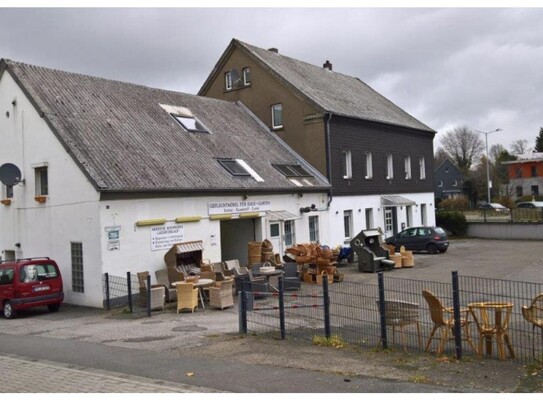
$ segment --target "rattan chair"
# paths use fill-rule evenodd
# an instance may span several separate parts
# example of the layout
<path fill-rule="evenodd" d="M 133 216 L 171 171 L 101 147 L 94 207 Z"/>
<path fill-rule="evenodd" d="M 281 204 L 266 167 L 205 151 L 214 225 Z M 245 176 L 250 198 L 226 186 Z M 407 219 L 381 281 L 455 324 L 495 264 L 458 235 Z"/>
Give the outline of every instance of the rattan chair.
<path fill-rule="evenodd" d="M 155 273 L 156 280 L 158 284 L 163 286 L 165 287 L 166 299 L 169 302 L 175 301 L 177 297 L 176 294 L 176 288 L 172 286 L 168 278 L 168 274 L 167 270 L 156 270 Z"/>
<path fill-rule="evenodd" d="M 234 274 L 233 269 L 237 267 L 237 268 L 241 267 L 238 259 L 234 259 L 230 260 L 224 261 L 224 272 L 225 276 L 229 276 L 234 277 Z"/>
<path fill-rule="evenodd" d="M 234 304 L 232 292 L 233 280 L 224 280 L 226 281 L 217 282 L 215 286 L 211 286 L 209 289 L 209 305 L 213 307 L 220 308 L 221 310 L 225 308 L 234 306 Z"/>
<path fill-rule="evenodd" d="M 147 289 L 147 278 L 150 272 L 146 271 L 144 272 L 138 272 L 137 275 L 139 286 L 139 304 L 143 307 L 147 306 L 147 300 L 148 296 Z M 151 303 L 152 307 L 157 304 L 155 297 L 160 297 L 158 291 L 152 289 L 158 288 L 163 286 L 159 284 L 155 284 L 151 286 Z M 162 300 L 164 302 L 165 293 Z"/>
<path fill-rule="evenodd" d="M 385 300 L 385 326 L 392 326 L 393 340 L 395 342 L 395 334 L 397 327 L 400 332 L 400 336 L 403 342 L 404 350 L 407 350 L 407 340 L 404 328 L 411 325 L 415 325 L 417 330 L 417 336 L 419 349 L 422 347 L 419 321 L 419 304 L 415 303 L 397 300 Z M 377 306 L 381 303 L 377 300 Z"/>
<path fill-rule="evenodd" d="M 438 355 L 443 353 L 446 342 L 450 339 L 454 339 L 454 316 L 452 307 L 444 307 L 439 299 L 429 290 L 422 290 L 422 294 L 429 307 L 431 319 L 434 325 L 426 345 L 425 351 L 429 350 L 432 340 L 439 329 L 440 333 L 440 341 L 436 352 Z M 462 329 L 464 333 L 463 337 L 475 353 L 479 353 L 478 352 L 471 339 L 468 317 L 469 310 L 465 308 L 462 308 L 460 322 Z"/>
<path fill-rule="evenodd" d="M 541 338 L 543 342 L 543 292 L 535 297 L 532 301 L 530 306 L 523 306 L 521 309 L 523 317 L 530 323 L 532 324 L 533 331 L 532 342 L 532 351 L 534 359 L 541 361 L 541 359 L 535 357 L 535 327 L 539 328 L 541 331 Z"/>
<path fill-rule="evenodd" d="M 180 310 L 189 309 L 193 312 L 198 306 L 198 288 L 194 287 L 193 283 L 179 283 L 176 285 L 177 295 L 177 314 Z"/>

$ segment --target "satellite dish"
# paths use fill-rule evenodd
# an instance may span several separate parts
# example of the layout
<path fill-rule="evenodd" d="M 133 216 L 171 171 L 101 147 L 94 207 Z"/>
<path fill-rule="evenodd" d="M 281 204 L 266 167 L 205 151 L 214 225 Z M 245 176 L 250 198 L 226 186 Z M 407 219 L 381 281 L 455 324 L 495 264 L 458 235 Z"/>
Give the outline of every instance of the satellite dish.
<path fill-rule="evenodd" d="M 21 181 L 21 172 L 19 168 L 15 165 L 11 163 L 6 163 L 0 166 L 0 181 L 5 185 L 9 186 L 13 186 L 17 184 Z"/>
<path fill-rule="evenodd" d="M 230 70 L 230 75 L 233 87 L 239 87 L 241 83 L 241 77 L 238 71 L 234 68 Z"/>

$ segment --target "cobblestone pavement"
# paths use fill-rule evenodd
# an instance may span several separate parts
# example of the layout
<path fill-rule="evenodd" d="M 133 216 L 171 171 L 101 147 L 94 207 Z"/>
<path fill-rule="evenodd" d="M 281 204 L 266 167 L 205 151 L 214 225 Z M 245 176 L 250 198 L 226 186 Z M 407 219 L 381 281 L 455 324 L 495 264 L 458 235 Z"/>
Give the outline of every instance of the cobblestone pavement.
<path fill-rule="evenodd" d="M 46 361 L 40 361 L 14 356 L 0 355 L 0 371 L 10 373 L 3 376 L 0 388 L 0 393 L 208 393 L 217 391 L 205 388 L 155 380 L 137 376 L 121 374 L 78 366 L 67 365 Z"/>

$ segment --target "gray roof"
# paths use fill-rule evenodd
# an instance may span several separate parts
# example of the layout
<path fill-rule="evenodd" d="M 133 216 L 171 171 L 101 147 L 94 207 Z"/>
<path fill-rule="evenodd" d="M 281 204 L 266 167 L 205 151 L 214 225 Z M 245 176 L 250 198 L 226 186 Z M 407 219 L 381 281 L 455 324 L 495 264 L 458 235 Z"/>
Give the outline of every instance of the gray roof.
<path fill-rule="evenodd" d="M 383 123 L 436 133 L 435 131 L 410 115 L 363 82 L 357 78 L 332 71 L 264 49 L 233 39 L 217 65 L 221 65 L 233 47 L 237 46 L 256 58 L 261 64 L 277 77 L 325 112 L 343 116 Z M 220 67 L 216 67 L 200 91 L 200 95 L 217 73 Z"/>
<path fill-rule="evenodd" d="M 330 187 L 325 178 L 286 145 L 278 136 L 271 132 L 242 104 L 229 102 L 61 71 L 5 60 L 0 62 L 0 76 L 8 70 L 75 161 L 99 191 L 122 192 L 159 192 L 262 191 L 275 191 L 326 190 Z M 160 104 L 187 108 L 210 130 L 210 134 L 187 132 Z M 298 187 L 276 170 L 271 164 L 299 164 L 312 174 L 311 186 Z M 258 182 L 252 177 L 233 177 L 217 162 L 216 158 L 243 159 L 265 182 Z"/>

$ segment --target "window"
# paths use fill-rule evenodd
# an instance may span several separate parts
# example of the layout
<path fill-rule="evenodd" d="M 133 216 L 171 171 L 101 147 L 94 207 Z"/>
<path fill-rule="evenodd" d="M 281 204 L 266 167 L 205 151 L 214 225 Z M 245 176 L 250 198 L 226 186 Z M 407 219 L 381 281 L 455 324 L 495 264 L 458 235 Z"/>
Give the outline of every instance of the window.
<path fill-rule="evenodd" d="M 387 174 L 386 179 L 393 179 L 393 158 L 392 154 L 387 154 Z"/>
<path fill-rule="evenodd" d="M 84 293 L 83 265 L 83 254 L 82 243 L 71 242 L 71 252 L 72 274 L 72 291 L 77 292 Z"/>
<path fill-rule="evenodd" d="M 419 160 L 419 170 L 420 178 L 421 180 L 426 179 L 425 164 L 425 159 L 424 157 L 420 157 Z"/>
<path fill-rule="evenodd" d="M 309 231 L 310 241 L 313 242 L 319 242 L 319 221 L 318 216 L 310 216 L 309 219 Z"/>
<path fill-rule="evenodd" d="M 209 133 L 209 131 L 199 120 L 194 117 L 187 117 L 176 115 L 172 115 L 176 120 L 179 124 L 181 124 L 184 129 L 191 132 L 202 132 Z"/>
<path fill-rule="evenodd" d="M 282 104 L 276 104 L 271 107 L 272 121 L 272 128 L 275 129 L 279 129 L 283 127 L 283 125 Z"/>
<path fill-rule="evenodd" d="M 250 68 L 248 67 L 244 67 L 242 71 L 243 78 L 243 82 L 245 86 L 250 85 L 251 83 L 251 77 Z"/>
<path fill-rule="evenodd" d="M 295 243 L 295 238 L 294 221 L 292 220 L 286 220 L 284 223 L 284 236 L 285 246 L 288 247 L 293 246 Z"/>
<path fill-rule="evenodd" d="M 443 187 L 443 182 L 444 181 L 440 180 L 438 182 L 438 187 Z"/>
<path fill-rule="evenodd" d="M 352 178 L 352 167 L 351 152 L 350 150 L 346 150 L 342 152 L 343 158 L 343 177 L 344 179 L 348 179 Z"/>
<path fill-rule="evenodd" d="M 539 194 L 539 189 L 538 185 L 532 185 L 531 188 L 531 195 L 536 196 L 540 195 Z"/>
<path fill-rule="evenodd" d="M 515 174 L 516 178 L 522 178 L 522 167 L 519 167 L 515 168 Z"/>
<path fill-rule="evenodd" d="M 521 186 L 516 186 L 516 196 L 518 197 L 522 197 L 523 195 L 523 187 Z"/>
<path fill-rule="evenodd" d="M 366 153 L 365 154 L 366 169 L 365 172 L 365 179 L 372 179 L 373 177 L 373 172 L 372 157 L 372 153 L 370 152 Z"/>
<path fill-rule="evenodd" d="M 411 180 L 411 160 L 410 156 L 406 156 L 404 160 L 405 172 L 405 179 L 409 180 L 410 178 Z"/>
<path fill-rule="evenodd" d="M 231 74 L 232 73 L 228 72 L 226 73 L 225 74 L 225 89 L 227 90 L 231 90 L 232 88 L 232 79 Z"/>
<path fill-rule="evenodd" d="M 537 167 L 535 166 L 531 166 L 531 177 L 537 177 Z"/>
<path fill-rule="evenodd" d="M 0 285 L 5 285 L 14 283 L 13 282 L 14 270 L 11 268 L 7 268 L 9 269 L 4 269 L 0 270 Z"/>
<path fill-rule="evenodd" d="M 287 177 L 312 177 L 312 175 L 307 172 L 301 165 L 295 164 L 272 164 L 274 168 L 275 168 L 282 174 Z"/>
<path fill-rule="evenodd" d="M 219 159 L 218 161 L 231 175 L 236 176 L 249 176 L 251 175 L 237 160 L 233 159 Z"/>
<path fill-rule="evenodd" d="M 270 237 L 279 237 L 280 235 L 280 227 L 279 223 L 270 223 Z"/>
<path fill-rule="evenodd" d="M 344 211 L 344 234 L 345 238 L 351 238 L 352 230 L 352 210 L 346 210 L 348 211 Z"/>
<path fill-rule="evenodd" d="M 407 206 L 406 207 L 406 221 L 407 227 L 409 227 L 413 226 L 413 220 L 412 222 L 413 216 L 413 206 L 411 205 Z"/>
<path fill-rule="evenodd" d="M 48 167 L 39 167 L 35 169 L 35 195 L 37 196 L 48 195 Z"/>
<path fill-rule="evenodd" d="M 458 186 L 458 181 L 459 180 L 455 179 L 453 181 L 453 186 L 456 186 L 454 187 Z"/>

